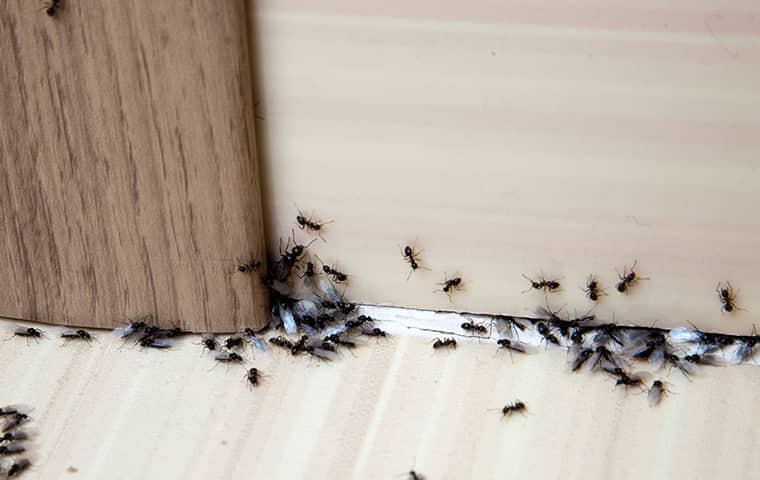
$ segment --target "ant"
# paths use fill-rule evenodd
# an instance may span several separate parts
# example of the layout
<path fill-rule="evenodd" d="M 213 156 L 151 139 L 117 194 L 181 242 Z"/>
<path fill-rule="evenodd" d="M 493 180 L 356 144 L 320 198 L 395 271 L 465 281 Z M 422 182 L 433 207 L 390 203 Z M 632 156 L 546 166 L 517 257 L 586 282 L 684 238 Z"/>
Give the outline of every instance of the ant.
<path fill-rule="evenodd" d="M 418 473 L 414 470 L 410 470 L 408 473 L 409 477 L 410 480 L 425 480 L 425 478 L 422 474 Z"/>
<path fill-rule="evenodd" d="M 623 275 L 618 274 L 620 281 L 616 284 L 616 288 L 618 292 L 622 293 L 626 293 L 628 289 L 632 287 L 636 283 L 640 280 L 648 280 L 648 277 L 639 277 L 635 271 L 637 264 L 637 259 L 632 266 L 629 271 L 624 265 Z"/>
<path fill-rule="evenodd" d="M 449 301 L 451 301 L 451 294 L 456 291 L 460 291 L 464 289 L 464 284 L 462 280 L 459 276 L 455 276 L 451 277 L 445 276 L 444 282 L 436 284 L 442 286 L 442 290 L 436 290 L 433 292 L 442 292 L 447 294 L 449 298 Z"/>
<path fill-rule="evenodd" d="M 655 380 L 650 388 L 648 392 L 648 400 L 651 407 L 658 405 L 665 394 L 669 393 L 667 388 L 662 380 Z"/>
<path fill-rule="evenodd" d="M 383 330 L 377 327 L 363 326 L 361 333 L 366 336 L 375 337 L 386 337 L 387 333 Z"/>
<path fill-rule="evenodd" d="M 331 342 L 335 344 L 343 346 L 351 349 L 356 347 L 356 343 L 351 341 L 342 339 L 339 334 L 335 333 L 337 334 L 332 334 L 326 337 L 325 341 Z"/>
<path fill-rule="evenodd" d="M 3 425 L 2 432 L 5 433 L 15 429 L 23 423 L 28 421 L 30 418 L 26 413 L 17 412 L 7 419 Z"/>
<path fill-rule="evenodd" d="M 291 350 L 291 355 L 296 355 L 301 352 L 308 351 L 306 343 L 310 338 L 306 335 L 302 335 L 296 343 L 292 345 Z"/>
<path fill-rule="evenodd" d="M 13 463 L 10 467 L 7 473 L 8 478 L 10 478 L 18 475 L 31 466 L 31 463 L 28 459 L 24 458 Z"/>
<path fill-rule="evenodd" d="M 218 343 L 214 334 L 210 333 L 201 335 L 201 343 L 206 350 L 214 351 L 218 349 Z"/>
<path fill-rule="evenodd" d="M 522 343 L 505 338 L 500 339 L 496 342 L 501 348 L 520 353 L 526 353 L 526 348 Z"/>
<path fill-rule="evenodd" d="M 420 268 L 426 269 L 420 266 L 421 260 L 420 256 L 423 250 L 416 250 L 416 248 L 412 246 L 406 245 L 402 251 L 402 256 L 406 262 L 408 262 L 411 268 L 411 269 L 407 277 L 407 282 L 413 272 Z"/>
<path fill-rule="evenodd" d="M 574 372 L 580 369 L 589 358 L 594 354 L 594 350 L 589 348 L 585 348 L 578 351 L 574 359 L 573 357 L 570 363 L 571 365 L 571 370 Z"/>
<path fill-rule="evenodd" d="M 13 331 L 13 336 L 18 336 L 20 337 L 38 339 L 44 336 L 44 332 L 40 329 L 32 327 L 17 326 Z"/>
<path fill-rule="evenodd" d="M 43 7 L 45 11 L 45 12 L 49 17 L 53 17 L 58 9 L 61 8 L 61 4 L 60 6 L 62 0 L 49 0 L 51 1 L 45 3 Z"/>
<path fill-rule="evenodd" d="M 93 340 L 93 338 L 90 333 L 82 329 L 76 330 L 66 330 L 62 332 L 61 337 L 65 339 L 64 345 L 68 344 L 71 340 L 82 340 L 89 343 Z"/>
<path fill-rule="evenodd" d="M 317 257 L 322 264 L 322 268 L 323 272 L 332 278 L 335 283 L 339 283 L 344 282 L 348 280 L 348 275 L 344 273 L 337 270 L 329 265 L 325 264 Z"/>
<path fill-rule="evenodd" d="M 234 352 L 219 352 L 214 355 L 214 359 L 219 362 L 228 363 L 241 363 L 245 360 L 238 354 Z"/>
<path fill-rule="evenodd" d="M 600 296 L 607 296 L 605 290 L 600 287 L 598 280 L 591 274 L 587 279 L 586 283 L 586 287 L 582 290 L 591 301 L 596 302 L 600 300 Z"/>
<path fill-rule="evenodd" d="M 249 273 L 253 271 L 258 271 L 262 264 L 260 260 L 253 260 L 248 262 L 239 264 L 237 268 L 238 272 L 243 273 Z"/>
<path fill-rule="evenodd" d="M 718 293 L 719 297 L 722 304 L 721 312 L 731 312 L 735 310 L 742 310 L 737 307 L 735 302 L 738 291 L 735 291 L 730 283 L 731 282 L 726 282 L 726 287 L 721 289 L 721 282 L 719 282 L 716 288 L 716 293 Z"/>
<path fill-rule="evenodd" d="M 294 346 L 293 342 L 282 336 L 275 337 L 271 337 L 268 341 L 272 344 L 281 348 L 288 349 L 292 349 Z"/>
<path fill-rule="evenodd" d="M 477 324 L 471 319 L 467 322 L 463 322 L 460 326 L 463 330 L 470 331 L 477 333 L 485 334 L 489 331 L 485 326 L 481 324 Z"/>
<path fill-rule="evenodd" d="M 4 434 L 0 437 L 0 443 L 9 443 L 19 441 L 23 441 L 28 439 L 28 434 L 23 431 L 12 431 Z"/>
<path fill-rule="evenodd" d="M 243 338 L 239 335 L 234 335 L 229 337 L 223 342 L 224 346 L 228 349 L 237 348 L 242 346 L 244 342 L 243 343 Z"/>
<path fill-rule="evenodd" d="M 450 337 L 444 337 L 443 339 L 437 338 L 434 339 L 433 348 L 435 349 L 444 348 L 442 347 L 457 348 L 457 343 L 455 339 Z"/>
<path fill-rule="evenodd" d="M 289 251 L 288 249 L 291 240 L 289 236 L 284 253 L 283 253 L 280 245 L 280 259 L 277 263 L 277 272 L 272 279 L 281 281 L 286 279 L 290 273 L 291 269 L 296 265 L 306 249 L 317 240 L 315 239 L 306 245 L 297 244 L 295 240 L 295 234 L 293 230 L 292 234 L 294 245 Z"/>
<path fill-rule="evenodd" d="M 172 347 L 173 341 L 167 338 L 156 338 L 151 335 L 142 337 L 137 343 L 142 347 L 154 348 L 159 349 L 167 349 Z"/>
<path fill-rule="evenodd" d="M 622 385 L 626 387 L 626 390 L 629 387 L 640 387 L 643 383 L 643 379 L 639 375 L 635 374 L 630 375 L 621 368 L 620 367 L 616 367 L 612 369 L 608 369 L 607 372 L 616 377 L 617 377 L 615 386 L 619 386 Z"/>
<path fill-rule="evenodd" d="M 314 268 L 315 266 L 313 262 L 309 261 L 306 264 L 306 268 L 302 274 L 299 274 L 299 278 L 303 279 L 303 278 L 307 277 L 311 279 L 312 278 L 316 275 L 318 274 L 316 273 Z"/>
<path fill-rule="evenodd" d="M 539 322 L 535 325 L 538 332 L 547 342 L 547 343 L 551 343 L 555 345 L 559 345 L 559 341 L 555 335 L 551 333 L 549 328 L 544 322 Z"/>
<path fill-rule="evenodd" d="M 334 222 L 332 221 L 322 222 L 311 217 L 308 218 L 302 214 L 299 210 L 296 220 L 299 228 L 303 230 L 305 229 L 312 232 L 317 232 L 318 235 L 324 242 L 325 240 L 321 233 L 324 226 Z"/>
<path fill-rule="evenodd" d="M 9 455 L 7 456 L 23 453 L 26 449 L 23 443 L 12 443 L 11 444 L 0 446 L 0 456 L 5 455 Z"/>
<path fill-rule="evenodd" d="M 559 280 L 546 280 L 542 273 L 537 282 L 524 274 L 521 275 L 531 283 L 531 287 L 521 293 L 526 293 L 532 289 L 548 291 L 550 293 L 557 291 L 561 286 Z"/>
<path fill-rule="evenodd" d="M 250 387 L 256 386 L 259 384 L 259 380 L 260 374 L 257 368 L 253 367 L 255 368 L 250 368 L 246 373 L 246 379 L 249 384 Z"/>
<path fill-rule="evenodd" d="M 527 410 L 527 406 L 523 401 L 517 400 L 511 404 L 505 405 L 501 410 L 502 414 L 502 418 L 510 415 L 514 413 L 523 412 Z"/>

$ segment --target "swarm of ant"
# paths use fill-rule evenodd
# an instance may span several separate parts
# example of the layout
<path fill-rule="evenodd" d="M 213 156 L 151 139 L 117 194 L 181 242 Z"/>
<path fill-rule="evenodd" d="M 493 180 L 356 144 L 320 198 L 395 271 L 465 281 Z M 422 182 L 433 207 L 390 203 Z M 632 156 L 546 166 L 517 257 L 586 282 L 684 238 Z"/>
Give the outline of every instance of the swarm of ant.
<path fill-rule="evenodd" d="M 27 408 L 15 405 L 9 405 L 0 407 L 0 449 L 0 474 L 4 473 L 7 478 L 17 478 L 31 467 L 31 462 L 27 456 L 28 452 L 28 442 L 31 435 L 26 429 L 32 418 Z"/>

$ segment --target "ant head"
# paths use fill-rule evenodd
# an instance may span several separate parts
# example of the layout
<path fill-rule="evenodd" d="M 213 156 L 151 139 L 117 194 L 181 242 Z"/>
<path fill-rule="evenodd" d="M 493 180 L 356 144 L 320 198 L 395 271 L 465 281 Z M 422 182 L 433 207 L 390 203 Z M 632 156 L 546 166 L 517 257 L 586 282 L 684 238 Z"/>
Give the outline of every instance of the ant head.
<path fill-rule="evenodd" d="M 327 265 L 322 265 L 324 266 L 322 268 L 324 272 L 329 274 L 331 271 L 331 267 Z"/>
<path fill-rule="evenodd" d="M 296 218 L 298 224 L 300 225 L 304 225 L 306 224 L 306 220 L 304 216 L 299 214 Z"/>
<path fill-rule="evenodd" d="M 81 329 L 76 331 L 77 335 L 84 337 L 90 336 L 88 335 L 90 334 L 86 331 Z"/>
<path fill-rule="evenodd" d="M 409 257 L 411 257 L 413 253 L 413 251 L 411 247 L 409 246 L 405 246 L 404 249 L 404 256 Z"/>

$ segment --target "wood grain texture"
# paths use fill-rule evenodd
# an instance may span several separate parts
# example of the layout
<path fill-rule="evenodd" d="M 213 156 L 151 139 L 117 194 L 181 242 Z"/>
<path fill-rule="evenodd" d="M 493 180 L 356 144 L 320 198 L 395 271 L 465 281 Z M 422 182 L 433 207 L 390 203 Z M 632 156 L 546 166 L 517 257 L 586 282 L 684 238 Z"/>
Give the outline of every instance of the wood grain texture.
<path fill-rule="evenodd" d="M 540 293 L 520 293 L 530 285 L 520 274 L 560 276 L 564 291 L 549 298 L 553 306 L 584 312 L 593 306 L 580 289 L 588 273 L 596 273 L 609 294 L 594 311 L 602 318 L 658 326 L 686 325 L 688 319 L 701 327 L 748 333 L 760 312 L 760 224 L 756 210 L 760 196 L 760 3 L 748 0 L 719 4 L 705 0 L 619 2 L 539 0 L 532 2 L 510 1 L 365 3 L 349 1 L 264 0 L 251 2 L 252 44 L 257 60 L 256 87 L 265 119 L 258 130 L 270 245 L 291 232 L 296 206 L 333 220 L 318 256 L 353 275 L 349 296 L 370 303 L 487 312 L 527 313 L 546 301 Z M 645 281 L 626 297 L 614 291 L 618 271 L 636 259 Z M 740 290 L 738 301 L 747 311 L 722 315 L 715 286 L 728 279 Z M 408 270 L 398 246 L 416 240 L 429 271 L 419 271 L 405 282 Z M 468 288 L 450 301 L 434 291 L 446 272 L 459 271 Z"/>
<path fill-rule="evenodd" d="M 67 1 L 53 19 L 46 16 L 37 2 L 10 0 L 0 10 L 0 164 L 2 168 L 0 188 L 0 315 L 55 323 L 108 327 L 123 323 L 129 317 L 152 313 L 162 325 L 178 325 L 194 331 L 230 331 L 244 325 L 261 326 L 266 320 L 266 298 L 256 276 L 233 273 L 238 261 L 264 257 L 263 226 L 254 132 L 245 2 L 124 0 L 119 2 Z"/>

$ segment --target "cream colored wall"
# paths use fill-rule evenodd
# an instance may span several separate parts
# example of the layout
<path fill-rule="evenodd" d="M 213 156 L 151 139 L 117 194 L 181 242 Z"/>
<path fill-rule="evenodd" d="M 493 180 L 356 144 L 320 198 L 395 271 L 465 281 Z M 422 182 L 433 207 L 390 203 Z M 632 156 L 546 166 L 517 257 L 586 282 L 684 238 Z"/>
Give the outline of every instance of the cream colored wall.
<path fill-rule="evenodd" d="M 756 397 L 760 384 L 756 366 L 705 369 L 689 383 L 678 372 L 662 373 L 675 393 L 656 408 L 649 408 L 644 394 L 614 389 L 612 380 L 600 374 L 569 374 L 561 348 L 513 359 L 497 352 L 494 344 L 462 341 L 456 352 L 433 352 L 428 341 L 414 337 L 395 337 L 369 344 L 328 365 L 280 352 L 245 359 L 267 375 L 260 387 L 250 392 L 243 382 L 243 368 L 212 367 L 212 360 L 201 352 L 198 336 L 183 339 L 177 351 L 142 351 L 111 342 L 110 335 L 98 332 L 100 344 L 60 346 L 60 327 L 44 327 L 49 338 L 29 345 L 19 338 L 0 344 L 0 405 L 15 402 L 32 405 L 33 427 L 37 433 L 30 447 L 36 465 L 28 478 L 205 480 L 239 478 L 276 479 L 311 478 L 401 479 L 411 466 L 431 480 L 472 478 L 663 479 L 756 478 L 760 438 L 751 420 L 760 413 Z M 519 398 L 528 404 L 529 414 L 501 421 L 498 408 Z M 65 473 L 70 466 L 79 470 L 76 474 Z M 3 330 L 11 323 L 0 321 Z"/>
<path fill-rule="evenodd" d="M 539 294 L 520 294 L 528 285 L 520 274 L 561 274 L 566 290 L 551 303 L 582 311 L 589 307 L 579 288 L 588 272 L 597 273 L 611 292 L 596 313 L 622 321 L 673 327 L 689 320 L 702 327 L 732 332 L 748 332 L 760 307 L 760 224 L 757 211 L 760 191 L 760 3 L 745 0 L 720 3 L 698 0 L 624 2 L 620 1 L 458 2 L 380 2 L 265 0 L 249 3 L 259 105 L 258 142 L 264 169 L 270 248 L 276 250 L 278 236 L 289 234 L 296 205 L 335 221 L 319 251 L 327 262 L 338 260 L 354 278 L 351 293 L 365 302 L 435 308 L 524 313 L 543 301 Z M 615 270 L 638 259 L 641 274 L 652 278 L 626 299 L 614 292 Z M 741 289 L 739 301 L 749 312 L 722 316 L 714 289 L 718 281 L 727 279 Z M 398 245 L 415 239 L 432 271 L 418 273 L 408 282 Z M 432 291 L 443 272 L 460 271 L 469 288 L 452 303 Z"/>

